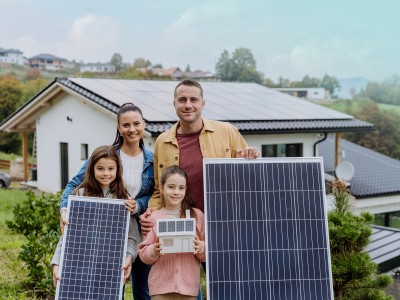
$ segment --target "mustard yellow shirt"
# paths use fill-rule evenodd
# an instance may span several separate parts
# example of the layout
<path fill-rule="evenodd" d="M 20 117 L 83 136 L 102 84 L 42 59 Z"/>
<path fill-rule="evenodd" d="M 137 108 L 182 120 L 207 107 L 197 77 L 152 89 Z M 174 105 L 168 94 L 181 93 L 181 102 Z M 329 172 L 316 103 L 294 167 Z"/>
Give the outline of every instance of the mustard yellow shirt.
<path fill-rule="evenodd" d="M 247 145 L 243 137 L 235 127 L 229 123 L 217 121 L 209 120 L 203 118 L 203 128 L 199 137 L 199 142 L 203 158 L 236 158 L 236 150 L 240 149 L 244 149 Z M 158 186 L 160 177 L 164 169 L 172 165 L 179 165 L 179 146 L 176 138 L 176 134 L 179 123 L 178 121 L 174 126 L 160 135 L 156 141 L 154 151 L 154 168 L 155 190 L 148 204 L 148 206 L 154 209 L 161 209 L 161 200 Z"/>

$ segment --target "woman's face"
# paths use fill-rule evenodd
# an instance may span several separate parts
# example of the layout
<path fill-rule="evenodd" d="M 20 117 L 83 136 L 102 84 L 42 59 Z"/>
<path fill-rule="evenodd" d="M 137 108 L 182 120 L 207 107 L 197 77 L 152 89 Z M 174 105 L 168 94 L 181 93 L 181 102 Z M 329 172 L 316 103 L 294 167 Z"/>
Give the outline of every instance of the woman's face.
<path fill-rule="evenodd" d="M 122 114 L 121 114 L 118 126 L 119 131 L 124 140 L 124 143 L 130 144 L 139 143 L 139 142 L 143 136 L 145 125 L 145 123 L 140 113 L 135 111 L 128 111 Z"/>

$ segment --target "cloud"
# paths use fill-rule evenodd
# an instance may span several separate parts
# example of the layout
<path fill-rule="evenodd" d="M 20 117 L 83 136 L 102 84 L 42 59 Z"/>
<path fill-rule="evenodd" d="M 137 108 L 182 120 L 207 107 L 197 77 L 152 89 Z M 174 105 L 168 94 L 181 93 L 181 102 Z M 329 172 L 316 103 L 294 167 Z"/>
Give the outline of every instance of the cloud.
<path fill-rule="evenodd" d="M 68 59 L 82 60 L 85 62 L 98 62 L 96 61 L 106 62 L 110 61 L 113 53 L 121 51 L 122 45 L 122 31 L 118 23 L 108 16 L 98 16 L 90 14 L 74 21 L 65 39 L 63 39 L 57 43 L 57 51 L 59 55 Z"/>
<path fill-rule="evenodd" d="M 374 55 L 374 46 L 368 41 L 360 39 L 351 39 L 340 37 L 335 37 L 328 39 L 309 38 L 294 46 L 288 51 L 274 53 L 270 58 L 267 58 L 268 73 L 272 73 L 272 77 L 279 75 L 293 79 L 299 80 L 305 75 L 317 77 L 321 77 L 325 74 L 329 74 L 341 78 L 352 76 L 356 74 L 365 74 L 375 62 Z M 275 73 L 280 71 L 280 75 Z"/>

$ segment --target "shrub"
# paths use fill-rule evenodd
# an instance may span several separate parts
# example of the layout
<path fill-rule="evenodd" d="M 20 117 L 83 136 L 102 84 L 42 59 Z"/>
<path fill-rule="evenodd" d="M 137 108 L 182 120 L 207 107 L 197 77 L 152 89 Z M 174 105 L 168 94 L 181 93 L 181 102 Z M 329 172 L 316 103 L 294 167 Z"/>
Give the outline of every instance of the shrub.
<path fill-rule="evenodd" d="M 24 285 L 37 296 L 46 298 L 55 294 L 52 285 L 52 271 L 50 267 L 50 262 L 58 241 L 60 235 L 59 230 L 59 200 L 62 193 L 52 194 L 46 196 L 43 192 L 40 197 L 35 195 L 33 191 L 28 191 L 26 199 L 21 204 L 17 204 L 13 209 L 14 221 L 7 221 L 7 226 L 14 231 L 22 234 L 27 238 L 27 242 L 23 246 L 18 258 L 27 264 L 28 276 Z"/>

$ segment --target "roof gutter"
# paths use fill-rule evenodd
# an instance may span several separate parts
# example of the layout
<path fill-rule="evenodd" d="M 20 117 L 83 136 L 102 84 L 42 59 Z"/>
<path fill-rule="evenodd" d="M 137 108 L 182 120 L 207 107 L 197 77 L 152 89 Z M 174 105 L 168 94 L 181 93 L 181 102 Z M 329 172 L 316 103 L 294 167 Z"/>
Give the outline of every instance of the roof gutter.
<path fill-rule="evenodd" d="M 316 152 L 317 144 L 318 144 L 326 140 L 327 138 L 327 132 L 324 132 L 324 137 L 316 142 L 314 143 L 313 148 L 313 152 L 315 158 L 316 156 Z"/>

